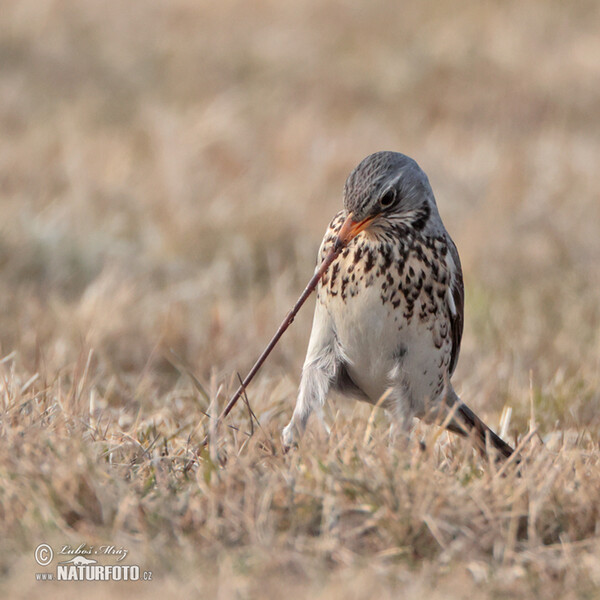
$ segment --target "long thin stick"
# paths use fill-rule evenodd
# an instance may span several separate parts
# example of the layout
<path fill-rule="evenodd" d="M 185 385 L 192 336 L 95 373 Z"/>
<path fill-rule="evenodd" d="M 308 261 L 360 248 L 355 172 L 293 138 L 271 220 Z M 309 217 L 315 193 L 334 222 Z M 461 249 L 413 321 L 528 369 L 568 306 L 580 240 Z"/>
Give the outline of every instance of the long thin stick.
<path fill-rule="evenodd" d="M 215 431 L 217 426 L 230 412 L 277 343 L 294 319 L 301 307 L 316 287 L 319 281 L 331 264 L 337 257 L 344 246 L 340 244 L 335 244 L 309 282 L 301 295 L 293 307 L 286 316 L 267 346 L 255 363 L 243 381 L 222 412 L 219 416 L 215 425 Z M 209 436 L 206 436 L 202 445 L 206 445 Z"/>

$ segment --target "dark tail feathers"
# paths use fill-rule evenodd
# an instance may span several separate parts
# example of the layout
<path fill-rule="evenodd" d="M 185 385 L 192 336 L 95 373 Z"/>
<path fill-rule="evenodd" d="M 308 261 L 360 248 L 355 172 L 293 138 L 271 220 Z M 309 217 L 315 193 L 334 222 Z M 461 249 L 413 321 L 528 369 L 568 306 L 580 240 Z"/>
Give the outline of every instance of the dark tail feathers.
<path fill-rule="evenodd" d="M 507 459 L 514 453 L 514 449 L 489 428 L 468 406 L 461 402 L 455 413 L 453 421 L 448 425 L 448 429 L 464 436 L 470 436 L 474 431 L 475 439 L 479 451 L 484 455 L 486 454 L 486 437 L 489 437 L 489 441 L 493 447 L 497 450 L 503 459 Z"/>

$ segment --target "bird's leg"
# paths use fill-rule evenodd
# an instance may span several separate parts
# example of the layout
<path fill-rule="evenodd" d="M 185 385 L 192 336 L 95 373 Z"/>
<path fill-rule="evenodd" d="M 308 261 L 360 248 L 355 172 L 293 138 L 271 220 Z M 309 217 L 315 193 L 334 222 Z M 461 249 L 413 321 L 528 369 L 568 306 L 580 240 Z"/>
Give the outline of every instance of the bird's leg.
<path fill-rule="evenodd" d="M 391 422 L 389 438 L 390 447 L 399 447 L 404 450 L 408 448 L 410 437 L 410 433 L 413 422 L 415 411 L 411 397 L 410 391 L 406 382 L 399 380 L 390 387 L 386 392 L 386 399 L 385 403 L 386 411 L 391 417 Z"/>
<path fill-rule="evenodd" d="M 388 435 L 388 447 L 391 449 L 398 449 L 405 450 L 408 448 L 410 436 L 410 429 L 407 425 L 411 419 L 406 419 L 401 415 L 399 415 L 394 411 L 385 410 L 390 420 L 390 423 Z"/>
<path fill-rule="evenodd" d="M 329 428 L 325 423 L 323 417 L 323 406 L 332 383 L 339 367 L 339 360 L 336 356 L 333 347 L 327 347 L 321 351 L 317 357 L 308 359 L 304 365 L 297 400 L 291 421 L 283 430 L 282 437 L 284 449 L 289 449 L 304 432 L 310 415 L 314 410 L 329 434 Z"/>

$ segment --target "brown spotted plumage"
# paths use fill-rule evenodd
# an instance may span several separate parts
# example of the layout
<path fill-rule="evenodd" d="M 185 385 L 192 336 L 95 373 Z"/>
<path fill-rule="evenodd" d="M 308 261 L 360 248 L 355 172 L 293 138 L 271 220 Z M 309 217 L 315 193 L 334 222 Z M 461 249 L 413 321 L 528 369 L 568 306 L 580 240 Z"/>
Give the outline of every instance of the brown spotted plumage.
<path fill-rule="evenodd" d="M 283 433 L 284 446 L 290 446 L 304 429 L 309 415 L 315 409 L 320 416 L 324 401 L 331 389 L 374 404 L 380 403 L 394 415 L 407 431 L 413 417 L 442 420 L 449 409 L 455 412 L 447 428 L 466 435 L 474 431 L 479 449 L 486 451 L 486 437 L 502 456 L 509 457 L 513 450 L 486 426 L 456 395 L 449 381 L 457 365 L 462 334 L 464 299 L 462 273 L 457 249 L 443 226 L 428 179 L 415 161 L 399 153 L 379 152 L 364 159 L 350 174 L 345 184 L 344 209 L 334 217 L 324 237 L 318 256 L 318 264 L 342 237 L 346 246 L 319 283 L 312 331 L 293 417 Z"/>

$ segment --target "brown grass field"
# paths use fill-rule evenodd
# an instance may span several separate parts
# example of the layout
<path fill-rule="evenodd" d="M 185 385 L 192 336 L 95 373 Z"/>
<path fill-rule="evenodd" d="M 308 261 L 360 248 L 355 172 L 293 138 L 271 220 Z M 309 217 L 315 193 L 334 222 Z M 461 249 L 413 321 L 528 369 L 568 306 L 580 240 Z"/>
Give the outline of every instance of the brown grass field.
<path fill-rule="evenodd" d="M 452 2 L 220 1 L 4 0 L 0 14 L 0 589 L 1 598 L 332 598 L 357 599 L 600 598 L 600 3 L 591 0 L 467 1 Z M 311 299 L 248 390 L 248 400 L 262 426 L 251 425 L 246 404 L 239 402 L 224 427 L 196 460 L 195 450 L 229 397 L 309 279 L 324 228 L 341 205 L 342 184 L 351 168 L 367 154 L 386 148 L 416 157 L 431 179 L 442 216 L 462 255 L 466 289 L 466 326 L 455 386 L 466 402 L 513 443 L 524 440 L 522 472 L 482 461 L 466 440 L 417 424 L 408 450 L 389 446 L 387 416 L 358 403 L 333 398 L 326 411 L 333 431 L 329 440 L 314 419 L 297 451 L 282 456 L 279 436 L 292 411 L 312 317 Z M 153 573 L 152 582 L 40 582 L 35 574 L 55 569 L 63 545 L 127 548 L 127 561 Z M 45 542 L 57 553 L 47 569 L 34 562 L 34 549 Z"/>

